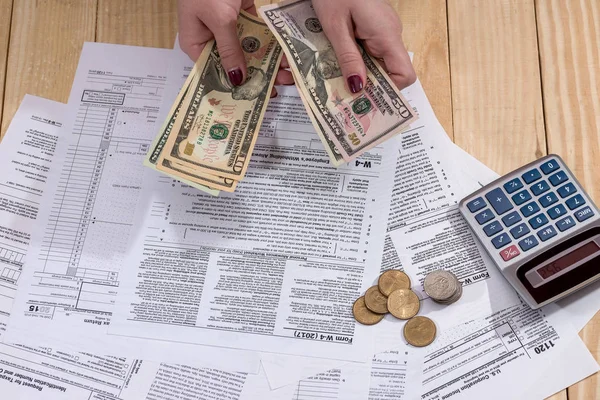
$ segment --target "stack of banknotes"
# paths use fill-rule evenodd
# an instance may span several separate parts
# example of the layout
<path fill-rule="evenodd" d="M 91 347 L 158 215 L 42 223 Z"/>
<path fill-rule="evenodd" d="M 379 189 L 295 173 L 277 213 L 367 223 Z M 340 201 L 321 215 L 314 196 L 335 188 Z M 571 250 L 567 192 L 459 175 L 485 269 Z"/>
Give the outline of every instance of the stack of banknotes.
<path fill-rule="evenodd" d="M 356 158 L 374 146 L 405 130 L 417 118 L 416 114 L 376 60 L 363 51 L 363 59 L 367 68 L 367 79 L 364 90 L 354 95 L 347 88 L 332 47 L 325 35 L 309 0 L 295 0 L 262 7 L 260 11 L 264 21 L 243 11 L 239 16 L 237 30 L 247 63 L 247 78 L 241 86 L 232 86 L 223 67 L 214 41 L 207 44 L 175 101 L 146 158 L 145 165 L 216 196 L 220 191 L 233 192 L 246 173 L 283 53 L 285 53 L 302 99 L 315 128 L 320 137 L 333 165 L 337 167 Z"/>

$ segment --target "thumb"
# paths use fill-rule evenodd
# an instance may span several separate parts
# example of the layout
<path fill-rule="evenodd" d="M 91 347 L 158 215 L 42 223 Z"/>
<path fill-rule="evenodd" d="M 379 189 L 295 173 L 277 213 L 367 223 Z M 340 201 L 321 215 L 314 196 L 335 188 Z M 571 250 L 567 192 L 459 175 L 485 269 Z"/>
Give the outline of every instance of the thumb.
<path fill-rule="evenodd" d="M 244 81 L 246 73 L 246 67 L 244 54 L 241 47 L 237 33 L 237 14 L 232 14 L 222 19 L 214 19 L 219 22 L 210 27 L 216 40 L 217 46 L 223 67 L 227 72 L 230 83 L 234 86 L 240 86 Z"/>
<path fill-rule="evenodd" d="M 348 88 L 352 93 L 357 93 L 362 90 L 366 81 L 366 68 L 362 56 L 355 39 L 350 18 L 346 22 L 338 25 L 329 26 L 329 29 L 323 28 L 327 37 L 330 41 L 335 52 L 336 58 L 343 75 L 346 80 Z"/>

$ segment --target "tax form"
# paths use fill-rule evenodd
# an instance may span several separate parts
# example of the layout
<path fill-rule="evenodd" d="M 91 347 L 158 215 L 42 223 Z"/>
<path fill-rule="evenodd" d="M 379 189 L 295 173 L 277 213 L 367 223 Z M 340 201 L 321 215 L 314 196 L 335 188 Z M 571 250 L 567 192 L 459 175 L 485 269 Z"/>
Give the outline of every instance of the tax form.
<path fill-rule="evenodd" d="M 135 339 L 110 337 L 106 334 L 120 282 L 121 266 L 142 184 L 142 160 L 155 134 L 156 117 L 162 100 L 169 50 L 85 43 L 70 97 L 65 124 L 65 140 L 58 142 L 54 156 L 59 166 L 48 177 L 47 189 L 39 201 L 41 205 L 37 221 L 39 228 L 33 233 L 25 267 L 19 278 L 19 288 L 5 340 L 36 346 L 56 347 L 87 351 L 93 339 L 96 352 L 120 356 L 142 356 L 146 360 L 185 362 L 195 365 L 226 368 L 237 371 L 258 373 L 259 354 L 213 347 L 178 344 L 154 343 L 151 351 L 142 353 L 137 346 L 146 345 Z"/>
<path fill-rule="evenodd" d="M 376 276 L 383 246 L 383 237 L 391 190 L 393 146 L 378 148 L 350 165 L 336 169 L 331 166 L 294 88 L 279 88 L 280 95 L 270 102 L 247 175 L 234 194 L 222 194 L 217 198 L 206 196 L 191 188 L 175 185 L 172 179 L 148 171 L 136 225 L 140 228 L 135 234 L 120 295 L 114 322 L 108 333 L 123 335 L 206 344 L 234 346 L 257 351 L 324 356 L 344 360 L 367 360 L 372 354 L 370 332 L 366 327 L 356 326 L 349 306 Z"/>

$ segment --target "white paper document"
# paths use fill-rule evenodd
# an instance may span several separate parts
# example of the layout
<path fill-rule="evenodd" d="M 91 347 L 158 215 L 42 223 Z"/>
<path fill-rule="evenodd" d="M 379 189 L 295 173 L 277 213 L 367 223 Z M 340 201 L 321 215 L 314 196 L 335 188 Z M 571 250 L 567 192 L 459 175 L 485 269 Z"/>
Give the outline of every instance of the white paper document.
<path fill-rule="evenodd" d="M 66 118 L 64 140 L 58 143 L 55 150 L 55 158 L 60 165 L 48 177 L 48 189 L 40 200 L 41 208 L 25 268 L 20 277 L 19 289 L 5 341 L 89 351 L 89 344 L 94 342 L 94 352 L 120 356 L 133 356 L 156 361 L 188 363 L 193 365 L 219 367 L 237 371 L 257 373 L 260 363 L 258 354 L 213 347 L 163 343 L 153 343 L 149 352 L 144 348 L 148 342 L 127 338 L 110 337 L 106 334 L 119 288 L 123 259 L 141 189 L 143 171 L 142 160 L 156 131 L 156 118 L 161 102 L 170 50 L 85 43 L 71 94 Z"/>

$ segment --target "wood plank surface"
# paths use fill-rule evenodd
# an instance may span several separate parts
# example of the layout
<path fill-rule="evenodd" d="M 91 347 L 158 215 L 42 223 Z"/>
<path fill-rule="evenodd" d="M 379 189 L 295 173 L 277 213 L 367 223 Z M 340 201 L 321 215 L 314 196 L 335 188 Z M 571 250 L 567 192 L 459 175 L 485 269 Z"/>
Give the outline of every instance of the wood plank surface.
<path fill-rule="evenodd" d="M 428 98 L 437 117 L 449 136 L 453 138 L 452 101 L 450 79 L 450 72 L 446 4 L 446 0 L 392 0 L 392 4 L 399 14 L 404 26 L 403 37 L 407 50 L 414 53 L 413 64 Z"/>
<path fill-rule="evenodd" d="M 82 46 L 84 41 L 95 41 L 96 0 L 15 0 L 13 6 L 10 40 L 10 46 L 7 65 L 1 132 L 5 132 L 24 95 L 31 94 L 63 102 L 67 101 Z"/>
<path fill-rule="evenodd" d="M 565 160 L 586 190 L 596 203 L 600 203 L 600 110 L 600 5 L 597 0 L 536 0 L 536 5 L 546 127 L 549 153 L 558 153 Z M 600 398 L 600 380 L 597 373 L 591 377 L 569 388 L 569 399 L 583 400 Z M 600 312 L 581 332 L 580 335 L 596 359 L 600 361 Z"/>
<path fill-rule="evenodd" d="M 125 1 L 119 0 L 98 0 L 98 13 L 96 41 L 100 42 L 166 48 L 172 48 L 177 30 L 177 21 L 176 14 L 177 0 L 129 0 Z"/>
<path fill-rule="evenodd" d="M 5 78 L 9 45 L 10 28 L 12 13 L 12 0 L 0 0 L 0 126 L 1 126 L 4 95 Z M 2 133 L 0 130 L 0 141 L 2 137 Z"/>
<path fill-rule="evenodd" d="M 546 150 L 534 5 L 532 0 L 509 0 L 495 1 L 467 0 L 448 0 L 448 21 L 454 129 L 454 137 L 457 144 L 500 174 L 507 173 L 545 154 Z"/>

